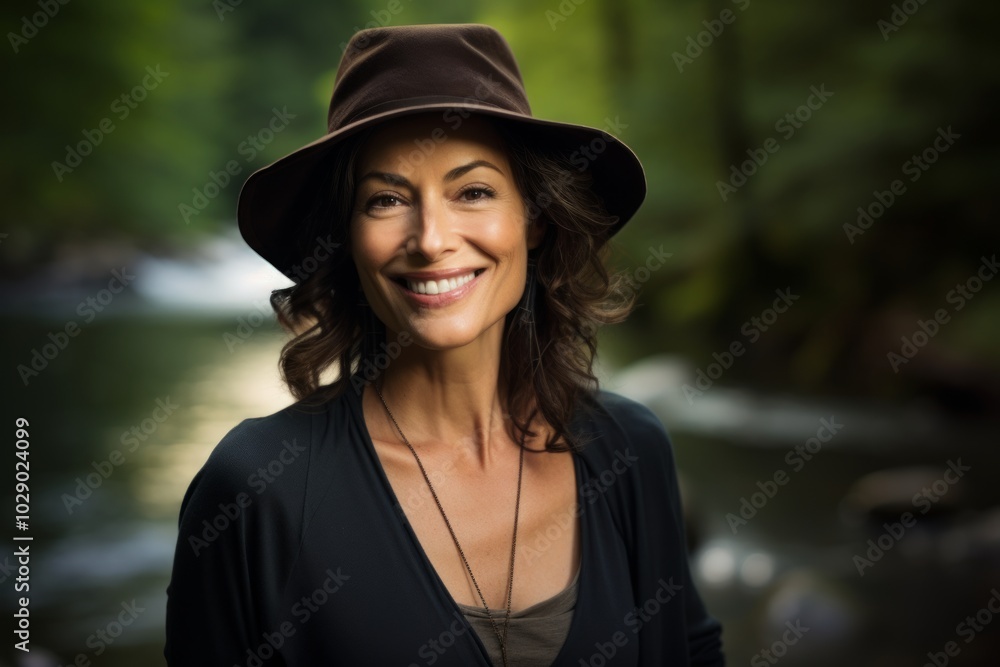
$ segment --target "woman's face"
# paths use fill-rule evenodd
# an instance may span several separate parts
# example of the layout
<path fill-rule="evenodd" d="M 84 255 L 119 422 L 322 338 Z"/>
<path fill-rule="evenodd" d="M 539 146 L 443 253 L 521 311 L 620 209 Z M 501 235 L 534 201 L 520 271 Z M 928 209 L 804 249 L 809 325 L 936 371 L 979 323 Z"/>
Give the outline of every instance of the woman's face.
<path fill-rule="evenodd" d="M 471 115 L 456 129 L 443 126 L 440 113 L 402 118 L 379 129 L 365 145 L 357 161 L 356 194 L 351 224 L 351 249 L 364 294 L 377 317 L 394 333 L 407 332 L 420 347 L 439 350 L 465 346 L 488 332 L 502 333 L 503 317 L 518 304 L 525 286 L 527 251 L 540 242 L 542 227 L 526 221 L 524 202 L 516 186 L 501 141 L 490 122 Z"/>

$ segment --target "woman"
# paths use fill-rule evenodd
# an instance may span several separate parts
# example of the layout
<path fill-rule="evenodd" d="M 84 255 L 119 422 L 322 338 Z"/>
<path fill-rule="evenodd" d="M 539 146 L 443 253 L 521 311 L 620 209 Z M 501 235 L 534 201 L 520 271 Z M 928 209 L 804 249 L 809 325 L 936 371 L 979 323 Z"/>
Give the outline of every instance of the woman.
<path fill-rule="evenodd" d="M 239 225 L 248 244 L 297 283 L 271 295 L 280 322 L 298 335 L 282 350 L 281 371 L 299 402 L 270 416 L 243 421 L 220 442 L 184 497 L 173 575 L 168 591 L 166 656 L 170 665 L 710 665 L 722 664 L 718 624 L 706 613 L 689 577 L 671 446 L 663 427 L 647 408 L 597 388 L 592 369 L 597 325 L 621 320 L 630 308 L 628 289 L 603 266 L 608 238 L 632 216 L 646 194 L 642 167 L 626 145 L 594 129 L 532 118 L 514 56 L 498 32 L 482 25 L 432 25 L 372 29 L 356 33 L 343 56 L 330 108 L 328 135 L 249 177 L 240 196 Z"/>

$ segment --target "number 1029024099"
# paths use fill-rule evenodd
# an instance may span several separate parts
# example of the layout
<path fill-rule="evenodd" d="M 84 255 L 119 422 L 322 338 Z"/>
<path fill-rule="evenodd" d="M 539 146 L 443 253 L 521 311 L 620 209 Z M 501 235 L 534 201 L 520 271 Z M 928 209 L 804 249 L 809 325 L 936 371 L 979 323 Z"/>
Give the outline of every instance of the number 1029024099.
<path fill-rule="evenodd" d="M 30 510 L 29 481 L 30 475 L 29 459 L 30 445 L 28 429 L 29 423 L 27 419 L 20 417 L 15 420 L 16 432 L 15 455 L 16 459 L 15 466 L 15 524 L 18 530 L 24 531 L 28 530 L 28 525 Z"/>

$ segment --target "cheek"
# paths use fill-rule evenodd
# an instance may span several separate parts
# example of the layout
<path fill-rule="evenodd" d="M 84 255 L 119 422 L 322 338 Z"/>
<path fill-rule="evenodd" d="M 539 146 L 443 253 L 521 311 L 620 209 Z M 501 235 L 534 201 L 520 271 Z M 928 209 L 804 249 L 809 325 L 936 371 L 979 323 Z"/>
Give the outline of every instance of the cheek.
<path fill-rule="evenodd" d="M 524 216 L 516 214 L 513 210 L 506 208 L 497 212 L 487 220 L 482 221 L 476 232 L 479 242 L 500 258 L 515 258 L 527 251 L 527 225 Z"/>
<path fill-rule="evenodd" d="M 504 216 L 500 216 L 482 229 L 480 238 L 483 248 L 495 257 L 498 263 L 500 283 L 498 296 L 505 307 L 515 304 L 520 299 L 525 283 L 526 275 L 527 239 L 524 218 L 508 214 Z"/>
<path fill-rule="evenodd" d="M 379 235 L 370 227 L 354 224 L 351 229 L 351 237 L 350 248 L 359 272 L 363 274 L 362 280 L 366 280 L 367 274 L 373 273 L 389 253 L 385 235 Z"/>
<path fill-rule="evenodd" d="M 352 226 L 351 233 L 350 248 L 361 288 L 368 302 L 373 305 L 381 299 L 378 295 L 379 290 L 375 276 L 380 265 L 380 253 L 384 251 L 378 241 L 378 235 L 370 233 Z"/>

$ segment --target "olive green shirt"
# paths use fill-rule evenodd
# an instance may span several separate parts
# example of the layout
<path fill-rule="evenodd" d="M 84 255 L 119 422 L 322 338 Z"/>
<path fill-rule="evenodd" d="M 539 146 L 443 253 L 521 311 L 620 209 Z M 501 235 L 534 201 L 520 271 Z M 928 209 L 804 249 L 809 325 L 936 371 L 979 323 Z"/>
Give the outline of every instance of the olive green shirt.
<path fill-rule="evenodd" d="M 549 667 L 557 657 L 568 635 L 574 609 L 576 605 L 579 570 L 570 585 L 554 596 L 511 614 L 508 622 L 507 639 L 508 663 L 520 667 Z M 493 664 L 499 666 L 503 665 L 499 640 L 492 623 L 484 608 L 457 603 L 459 607 L 483 643 Z M 505 610 L 490 610 L 498 628 L 502 632 Z"/>

